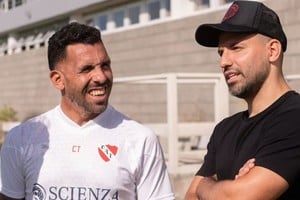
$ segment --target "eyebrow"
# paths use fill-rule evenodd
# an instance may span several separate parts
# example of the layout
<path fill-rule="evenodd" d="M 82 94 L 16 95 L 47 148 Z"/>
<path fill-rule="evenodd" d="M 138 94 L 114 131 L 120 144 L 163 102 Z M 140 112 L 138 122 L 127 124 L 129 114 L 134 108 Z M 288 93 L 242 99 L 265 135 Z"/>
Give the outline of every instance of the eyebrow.
<path fill-rule="evenodd" d="M 104 64 L 110 64 L 111 62 L 110 58 L 107 58 L 105 59 L 99 63 L 98 63 L 92 66 L 95 66 L 100 65 L 100 66 Z"/>
<path fill-rule="evenodd" d="M 100 66 L 104 64 L 110 64 L 111 63 L 111 59 L 109 58 L 105 58 L 105 59 L 98 63 L 94 64 L 84 64 L 83 67 L 86 66 L 91 66 L 96 67 L 94 66 L 100 65 Z"/>

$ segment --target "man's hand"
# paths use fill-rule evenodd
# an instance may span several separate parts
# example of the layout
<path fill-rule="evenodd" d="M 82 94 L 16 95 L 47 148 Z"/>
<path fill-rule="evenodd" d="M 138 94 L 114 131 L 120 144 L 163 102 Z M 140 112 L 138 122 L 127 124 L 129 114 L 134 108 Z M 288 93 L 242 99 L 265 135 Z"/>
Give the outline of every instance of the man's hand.
<path fill-rule="evenodd" d="M 239 172 L 235 177 L 235 179 L 237 179 L 243 176 L 249 172 L 255 165 L 255 158 L 253 158 L 249 160 L 241 167 L 243 168 L 240 168 Z"/>

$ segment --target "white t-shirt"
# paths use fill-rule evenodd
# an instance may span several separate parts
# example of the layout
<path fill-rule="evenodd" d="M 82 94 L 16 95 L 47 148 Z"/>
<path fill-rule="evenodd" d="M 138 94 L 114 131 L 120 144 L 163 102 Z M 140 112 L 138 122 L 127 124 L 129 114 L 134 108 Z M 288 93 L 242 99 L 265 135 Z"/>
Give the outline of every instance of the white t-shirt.
<path fill-rule="evenodd" d="M 155 134 L 149 129 L 123 115 L 110 106 L 101 115 L 82 126 L 77 125 L 64 114 L 59 105 L 57 107 L 18 126 L 10 131 L 6 138 L 1 150 L 1 178 L 0 187 L 1 193 L 13 198 L 22 198 L 40 200 L 76 200 L 92 200 L 96 199 L 111 200 L 130 200 L 137 199 L 141 200 L 156 199 L 174 199 L 161 147 Z"/>

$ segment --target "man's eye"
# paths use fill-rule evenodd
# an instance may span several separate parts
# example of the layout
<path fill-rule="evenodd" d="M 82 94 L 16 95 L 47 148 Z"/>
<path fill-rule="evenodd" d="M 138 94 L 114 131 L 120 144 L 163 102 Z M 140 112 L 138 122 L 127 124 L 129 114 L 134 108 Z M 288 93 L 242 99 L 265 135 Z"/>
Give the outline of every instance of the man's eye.
<path fill-rule="evenodd" d="M 104 64 L 100 67 L 103 69 L 107 69 L 106 70 L 111 68 L 110 63 L 102 63 Z"/>
<path fill-rule="evenodd" d="M 94 67 L 91 65 L 87 66 L 84 67 L 84 69 L 83 67 L 81 71 L 83 72 L 87 72 L 91 71 Z"/>
<path fill-rule="evenodd" d="M 240 50 L 241 48 L 242 47 L 236 45 L 231 48 L 234 50 Z"/>
<path fill-rule="evenodd" d="M 221 58 L 223 54 L 223 52 L 224 51 L 220 50 L 219 49 L 218 54 Z"/>

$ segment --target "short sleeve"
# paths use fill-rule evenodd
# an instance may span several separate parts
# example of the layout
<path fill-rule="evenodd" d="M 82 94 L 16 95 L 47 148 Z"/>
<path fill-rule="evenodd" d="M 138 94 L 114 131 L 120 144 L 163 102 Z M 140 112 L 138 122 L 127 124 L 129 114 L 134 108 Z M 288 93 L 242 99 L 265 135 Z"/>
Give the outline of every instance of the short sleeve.
<path fill-rule="evenodd" d="M 145 200 L 152 199 L 171 200 L 175 199 L 172 190 L 168 173 L 162 151 L 160 144 L 156 136 L 155 135 L 147 138 L 144 149 L 145 150 L 144 155 L 142 162 L 142 167 L 139 180 L 138 179 L 137 192 L 138 198 L 136 199 L 141 199 Z"/>
<path fill-rule="evenodd" d="M 1 177 L 0 175 L 1 180 L 0 187 L 1 193 L 2 193 L 7 196 L 14 198 L 24 198 L 25 196 L 25 185 L 23 172 L 22 167 L 22 160 L 20 147 L 15 146 L 13 143 L 14 139 L 13 138 L 15 134 L 11 133 L 9 133 L 4 142 L 1 148 L 0 160 L 1 168 Z"/>
<path fill-rule="evenodd" d="M 204 158 L 204 161 L 202 165 L 196 174 L 198 176 L 205 176 L 205 177 L 214 175 L 215 173 L 216 175 L 216 155 L 215 140 L 215 134 L 217 127 L 216 127 L 208 143 L 207 148 L 207 153 Z"/>

